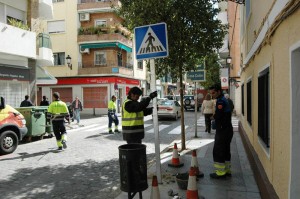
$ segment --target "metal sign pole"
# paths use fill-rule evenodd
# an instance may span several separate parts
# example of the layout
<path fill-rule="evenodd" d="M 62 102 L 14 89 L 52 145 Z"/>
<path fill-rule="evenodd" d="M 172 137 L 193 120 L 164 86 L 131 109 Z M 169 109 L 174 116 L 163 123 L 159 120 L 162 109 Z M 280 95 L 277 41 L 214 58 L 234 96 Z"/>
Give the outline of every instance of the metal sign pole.
<path fill-rule="evenodd" d="M 158 120 L 157 109 L 157 98 L 154 98 L 153 101 L 153 122 L 155 138 L 155 148 L 156 166 L 156 171 L 158 183 L 162 183 L 161 174 L 161 166 L 160 155 L 160 151 L 159 132 Z M 154 59 L 150 59 L 150 63 L 151 79 L 151 90 L 152 92 L 156 90 L 156 81 L 155 66 Z"/>
<path fill-rule="evenodd" d="M 197 116 L 198 102 L 197 88 L 197 84 L 195 81 L 195 97 L 194 95 L 195 103 L 195 136 L 193 137 L 197 138 Z"/>

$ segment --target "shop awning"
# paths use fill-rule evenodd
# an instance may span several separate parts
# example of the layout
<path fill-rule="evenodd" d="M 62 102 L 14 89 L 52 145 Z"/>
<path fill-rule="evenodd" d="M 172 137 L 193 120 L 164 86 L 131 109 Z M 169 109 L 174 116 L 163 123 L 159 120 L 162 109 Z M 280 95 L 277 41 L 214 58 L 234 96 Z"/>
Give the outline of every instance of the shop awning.
<path fill-rule="evenodd" d="M 39 66 L 37 66 L 36 69 L 36 81 L 37 85 L 46 84 L 57 84 L 57 79 L 41 67 Z"/>
<path fill-rule="evenodd" d="M 117 42 L 109 42 L 105 43 L 94 43 L 80 44 L 80 49 L 85 50 L 83 49 L 90 48 L 101 48 L 114 47 L 118 47 L 128 52 L 132 52 L 132 48 L 125 45 L 121 43 Z"/>

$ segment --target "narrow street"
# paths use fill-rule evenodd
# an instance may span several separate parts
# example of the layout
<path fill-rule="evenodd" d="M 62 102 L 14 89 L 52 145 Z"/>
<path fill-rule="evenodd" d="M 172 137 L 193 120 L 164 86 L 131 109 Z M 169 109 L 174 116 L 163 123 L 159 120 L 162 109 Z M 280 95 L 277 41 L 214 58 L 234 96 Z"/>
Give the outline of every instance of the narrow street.
<path fill-rule="evenodd" d="M 9 199 L 34 198 L 102 198 L 111 199 L 117 196 L 121 193 L 119 184 L 120 174 L 118 155 L 119 156 L 118 146 L 126 144 L 122 139 L 122 134 L 114 134 L 112 135 L 107 133 L 107 116 L 88 119 L 82 119 L 83 127 L 79 127 L 73 123 L 71 125 L 72 129 L 68 129 L 68 148 L 63 151 L 57 151 L 56 147 L 55 138 L 45 139 L 28 143 L 22 143 L 14 153 L 4 156 L 0 156 L 0 186 L 1 198 Z M 181 131 L 180 118 L 176 121 L 169 119 L 159 120 L 161 151 L 167 147 L 175 140 L 179 140 Z M 147 116 L 145 119 L 145 125 L 146 135 L 143 143 L 147 145 L 147 159 L 149 163 L 155 158 L 154 135 L 152 116 Z M 189 132 L 189 128 L 195 125 L 193 110 L 185 113 L 186 136 L 193 136 L 195 132 Z M 198 130 L 203 132 L 203 127 L 199 127 Z M 198 112 L 198 119 L 202 113 Z"/>

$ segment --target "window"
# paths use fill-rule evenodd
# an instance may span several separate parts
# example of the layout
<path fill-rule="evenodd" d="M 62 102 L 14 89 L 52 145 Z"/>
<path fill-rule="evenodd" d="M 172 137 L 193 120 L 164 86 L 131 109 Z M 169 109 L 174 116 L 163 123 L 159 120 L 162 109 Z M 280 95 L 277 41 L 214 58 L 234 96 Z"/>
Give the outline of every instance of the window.
<path fill-rule="evenodd" d="M 60 52 L 58 53 L 53 53 L 54 61 L 54 65 L 65 65 L 65 53 L 64 52 Z"/>
<path fill-rule="evenodd" d="M 241 104 L 242 108 L 241 106 L 242 110 L 242 115 L 246 115 L 244 113 L 244 84 L 242 84 L 241 89 Z"/>
<path fill-rule="evenodd" d="M 48 33 L 60 33 L 65 32 L 65 21 L 63 20 L 59 20 L 55 21 L 48 21 L 47 24 Z"/>
<path fill-rule="evenodd" d="M 95 20 L 95 26 L 98 27 L 96 26 L 106 27 L 107 25 L 107 24 L 106 20 Z"/>
<path fill-rule="evenodd" d="M 122 53 L 118 52 L 117 54 L 118 66 L 121 67 L 122 67 L 123 58 L 122 57 Z"/>
<path fill-rule="evenodd" d="M 138 61 L 137 66 L 137 68 L 143 70 L 143 61 Z"/>
<path fill-rule="evenodd" d="M 250 79 L 248 83 L 247 81 L 247 121 L 248 121 L 251 126 L 252 124 L 252 84 L 251 86 L 252 82 Z"/>
<path fill-rule="evenodd" d="M 95 54 L 95 65 L 106 65 L 106 53 L 101 51 L 96 51 Z"/>
<path fill-rule="evenodd" d="M 269 131 L 270 129 L 269 122 L 270 96 L 269 89 L 269 68 L 267 68 L 259 74 L 258 81 L 258 135 L 266 145 L 268 148 L 269 146 L 270 135 Z"/>
<path fill-rule="evenodd" d="M 52 0 L 53 3 L 62 2 L 64 2 L 64 0 Z"/>

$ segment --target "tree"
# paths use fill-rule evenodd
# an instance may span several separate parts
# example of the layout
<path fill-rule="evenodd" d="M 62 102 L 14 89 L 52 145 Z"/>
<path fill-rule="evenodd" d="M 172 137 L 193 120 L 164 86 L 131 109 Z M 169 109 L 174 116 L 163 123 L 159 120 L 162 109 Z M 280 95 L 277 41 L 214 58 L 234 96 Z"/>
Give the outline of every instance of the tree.
<path fill-rule="evenodd" d="M 204 62 L 206 73 L 206 82 L 202 82 L 201 85 L 202 86 L 206 89 L 207 89 L 215 84 L 221 84 L 220 79 L 220 65 L 218 62 L 218 55 L 214 53 L 212 53 L 205 57 L 205 58 L 202 63 Z"/>
<path fill-rule="evenodd" d="M 122 6 L 116 10 L 121 16 L 125 18 L 125 26 L 131 30 L 135 27 L 163 22 L 167 23 L 169 56 L 162 59 L 156 59 L 155 62 L 156 71 L 159 71 L 157 76 L 161 76 L 171 72 L 173 79 L 179 79 L 180 85 L 181 104 L 183 104 L 183 91 L 182 74 L 187 71 L 194 70 L 198 60 L 213 52 L 214 50 L 222 47 L 224 35 L 226 34 L 226 26 L 222 25 L 220 20 L 216 19 L 219 10 L 212 5 L 216 0 L 209 1 L 207 0 L 162 0 L 158 1 L 148 0 L 120 0 Z M 186 148 L 185 142 L 184 113 L 182 105 L 181 110 L 182 114 L 181 121 L 181 126 L 182 150 Z"/>

